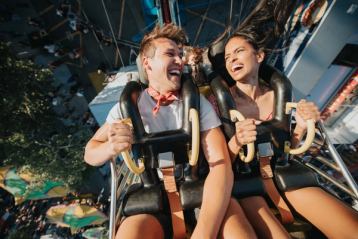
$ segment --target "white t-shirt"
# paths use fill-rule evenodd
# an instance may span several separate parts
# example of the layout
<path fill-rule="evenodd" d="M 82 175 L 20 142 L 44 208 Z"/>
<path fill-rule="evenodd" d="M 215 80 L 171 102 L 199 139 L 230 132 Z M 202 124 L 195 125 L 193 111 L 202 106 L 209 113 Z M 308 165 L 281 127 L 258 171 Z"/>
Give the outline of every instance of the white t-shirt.
<path fill-rule="evenodd" d="M 179 129 L 182 127 L 183 119 L 183 103 L 180 99 L 175 101 L 169 105 L 165 106 L 160 106 L 158 113 L 154 116 L 151 110 L 155 107 L 156 101 L 146 92 L 148 91 L 143 91 L 139 97 L 138 103 L 138 107 L 146 133 L 151 133 L 163 131 Z M 205 131 L 210 129 L 215 128 L 221 125 L 220 119 L 218 117 L 211 104 L 207 100 L 204 96 L 200 95 L 200 131 Z M 116 120 L 122 118 L 119 106 L 119 102 L 113 106 L 108 115 L 106 121 L 108 123 L 112 123 Z"/>

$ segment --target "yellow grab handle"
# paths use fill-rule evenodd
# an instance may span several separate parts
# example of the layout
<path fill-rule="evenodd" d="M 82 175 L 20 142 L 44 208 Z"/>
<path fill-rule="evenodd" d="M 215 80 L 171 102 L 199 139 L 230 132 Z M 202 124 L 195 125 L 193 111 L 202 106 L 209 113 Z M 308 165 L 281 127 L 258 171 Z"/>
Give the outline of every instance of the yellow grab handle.
<path fill-rule="evenodd" d="M 138 167 L 134 162 L 134 161 L 131 157 L 128 151 L 129 150 L 124 150 L 126 151 L 121 152 L 121 155 L 129 170 L 135 174 L 139 174 L 143 172 L 145 168 L 144 165 Z M 132 122 L 130 118 L 124 118 L 126 119 L 122 119 L 121 122 L 126 124 L 131 127 L 133 127 Z"/>
<path fill-rule="evenodd" d="M 309 148 L 312 144 L 314 140 L 315 134 L 315 123 L 313 119 L 310 119 L 306 121 L 307 127 L 307 132 L 305 141 L 301 147 L 295 149 L 291 149 L 289 144 L 286 144 L 285 147 L 285 153 L 289 153 L 290 154 L 295 155 L 303 153 L 309 149 Z M 289 102 L 287 103 L 286 104 L 286 114 L 289 114 L 292 108 L 297 108 L 297 103 Z"/>
<path fill-rule="evenodd" d="M 189 163 L 191 166 L 195 166 L 197 163 L 199 154 L 199 150 L 200 142 L 199 143 L 200 137 L 199 118 L 198 112 L 196 109 L 192 108 L 189 111 L 189 121 L 191 121 L 192 125 L 192 140 L 191 147 L 192 145 L 191 155 L 189 155 Z"/>
<path fill-rule="evenodd" d="M 135 174 L 140 174 L 144 171 L 145 167 L 142 165 L 138 167 L 134 162 L 134 161 L 131 157 L 128 151 L 127 150 L 122 152 L 121 153 L 121 154 L 129 170 Z"/>
<path fill-rule="evenodd" d="M 247 153 L 246 157 L 243 153 L 238 155 L 240 155 L 240 158 L 243 162 L 248 163 L 252 161 L 254 157 L 255 149 L 253 141 L 252 143 L 247 144 Z M 245 118 L 239 111 L 235 110 L 229 110 L 230 117 L 232 122 L 235 122 L 236 120 L 241 121 L 245 120 Z"/>

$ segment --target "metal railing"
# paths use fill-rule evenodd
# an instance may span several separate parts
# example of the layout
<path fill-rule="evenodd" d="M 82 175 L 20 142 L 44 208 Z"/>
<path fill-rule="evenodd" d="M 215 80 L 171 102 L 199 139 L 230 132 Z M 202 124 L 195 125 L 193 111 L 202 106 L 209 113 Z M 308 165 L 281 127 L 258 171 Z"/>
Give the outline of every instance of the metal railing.
<path fill-rule="evenodd" d="M 117 165 L 115 157 L 110 161 L 111 183 L 110 209 L 109 223 L 109 239 L 114 239 L 116 230 L 117 224 L 121 219 L 120 210 L 121 212 L 121 199 L 123 194 L 130 185 L 140 181 L 140 177 L 130 172 L 126 165 L 123 161 Z M 119 208 L 117 211 L 117 203 L 119 200 Z"/>
<path fill-rule="evenodd" d="M 331 183 L 350 196 L 354 199 L 358 201 L 358 188 L 357 184 L 348 169 L 345 163 L 330 140 L 324 125 L 322 121 L 318 121 L 317 125 L 319 131 L 322 138 L 322 144 L 324 144 L 331 159 L 327 158 L 323 156 L 319 155 L 313 157 L 309 160 L 303 160 L 303 163 L 314 171 L 320 176 Z M 313 160 L 316 160 L 343 176 L 344 182 L 342 182 L 339 180 L 313 164 Z"/>

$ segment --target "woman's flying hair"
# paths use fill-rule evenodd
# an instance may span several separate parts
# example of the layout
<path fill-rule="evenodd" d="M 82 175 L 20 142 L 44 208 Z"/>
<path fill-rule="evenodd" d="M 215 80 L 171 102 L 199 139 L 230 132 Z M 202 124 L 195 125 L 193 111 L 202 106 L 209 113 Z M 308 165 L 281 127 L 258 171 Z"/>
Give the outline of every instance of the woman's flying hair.
<path fill-rule="evenodd" d="M 240 36 L 244 38 L 253 45 L 255 49 L 266 49 L 270 48 L 279 37 L 286 31 L 285 27 L 287 20 L 295 6 L 297 0 L 260 0 L 256 6 L 243 22 L 239 24 L 230 37 L 231 38 L 235 36 Z"/>

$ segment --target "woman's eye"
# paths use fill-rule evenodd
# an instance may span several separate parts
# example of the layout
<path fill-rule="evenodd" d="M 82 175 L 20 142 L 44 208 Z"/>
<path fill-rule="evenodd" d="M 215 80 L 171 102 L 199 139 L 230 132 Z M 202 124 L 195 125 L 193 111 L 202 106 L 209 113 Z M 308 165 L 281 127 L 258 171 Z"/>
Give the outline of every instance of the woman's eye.
<path fill-rule="evenodd" d="M 234 52 L 237 54 L 243 51 L 243 49 L 238 49 Z"/>

